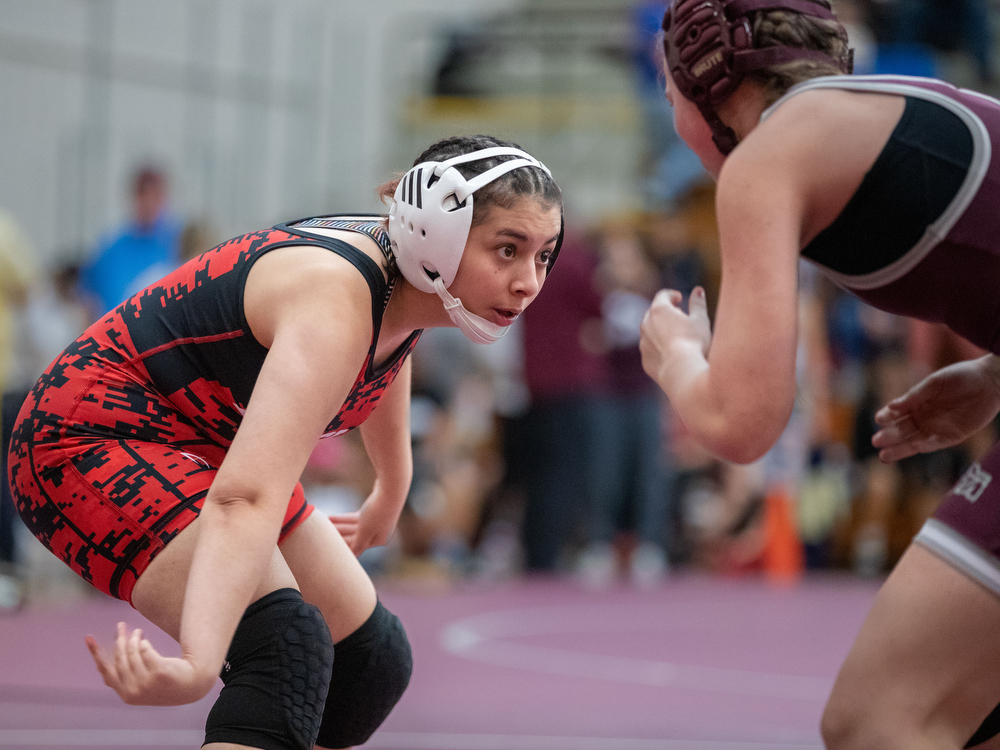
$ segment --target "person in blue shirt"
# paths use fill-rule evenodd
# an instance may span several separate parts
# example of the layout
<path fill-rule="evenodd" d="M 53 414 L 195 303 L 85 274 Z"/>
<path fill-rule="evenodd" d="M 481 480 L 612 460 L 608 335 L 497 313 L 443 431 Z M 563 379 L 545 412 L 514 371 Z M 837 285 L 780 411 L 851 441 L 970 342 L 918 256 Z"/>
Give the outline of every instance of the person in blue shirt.
<path fill-rule="evenodd" d="M 94 255 L 82 270 L 80 283 L 83 290 L 90 299 L 95 317 L 112 309 L 139 290 L 173 270 L 180 264 L 180 237 L 183 224 L 167 210 L 168 188 L 166 175 L 158 167 L 142 166 L 136 171 L 132 180 L 132 217 L 128 223 L 102 238 Z"/>

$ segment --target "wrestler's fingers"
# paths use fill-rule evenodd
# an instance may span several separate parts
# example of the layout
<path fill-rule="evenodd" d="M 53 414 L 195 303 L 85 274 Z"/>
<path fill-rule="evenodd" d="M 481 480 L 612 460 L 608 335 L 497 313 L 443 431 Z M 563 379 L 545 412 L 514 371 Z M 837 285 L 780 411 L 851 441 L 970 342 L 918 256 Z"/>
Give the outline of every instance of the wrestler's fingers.
<path fill-rule="evenodd" d="M 667 306 L 670 307 L 676 307 L 681 304 L 683 297 L 679 291 L 671 289 L 663 289 L 656 293 L 651 304 L 651 308 Z"/>
<path fill-rule="evenodd" d="M 887 405 L 878 410 L 874 415 L 874 422 L 882 427 L 899 418 L 899 413 Z"/>
<path fill-rule="evenodd" d="M 115 665 L 117 670 L 121 675 L 128 667 L 128 657 L 127 652 L 128 634 L 125 622 L 119 622 L 117 625 L 114 651 L 115 655 Z"/>
<path fill-rule="evenodd" d="M 899 441 L 881 448 L 879 455 L 880 461 L 888 463 L 922 453 L 928 453 L 936 451 L 948 446 L 950 443 L 938 435 L 928 435 L 918 432 L 905 440 Z"/>
<path fill-rule="evenodd" d="M 693 317 L 708 319 L 707 302 L 704 289 L 699 286 L 693 289 L 689 299 L 689 314 Z"/>
<path fill-rule="evenodd" d="M 143 639 L 141 629 L 135 629 L 129 637 L 126 646 L 126 654 L 130 671 L 135 676 L 141 680 L 148 674 L 149 668 L 145 661 L 143 654 Z"/>
<path fill-rule="evenodd" d="M 904 396 L 891 401 L 877 411 L 874 416 L 874 420 L 877 424 L 882 425 L 888 424 L 894 421 L 910 418 L 911 411 L 908 407 L 908 400 L 904 400 Z"/>
<path fill-rule="evenodd" d="M 918 450 L 911 446 L 906 446 L 897 445 L 890 447 L 881 449 L 877 455 L 881 463 L 891 463 L 916 454 Z"/>
<path fill-rule="evenodd" d="M 911 441 L 919 437 L 920 433 L 916 425 L 911 418 L 907 417 L 885 425 L 872 436 L 872 444 L 876 447 L 884 447 L 905 442 Z"/>
<path fill-rule="evenodd" d="M 113 664 L 106 660 L 95 638 L 88 634 L 85 638 L 85 643 L 95 663 L 97 669 L 106 685 L 113 687 L 112 683 L 115 679 Z"/>
<path fill-rule="evenodd" d="M 149 672 L 153 672 L 160 669 L 165 659 L 156 649 L 148 639 L 143 638 L 139 645 L 139 650 L 140 656 L 144 665 Z"/>

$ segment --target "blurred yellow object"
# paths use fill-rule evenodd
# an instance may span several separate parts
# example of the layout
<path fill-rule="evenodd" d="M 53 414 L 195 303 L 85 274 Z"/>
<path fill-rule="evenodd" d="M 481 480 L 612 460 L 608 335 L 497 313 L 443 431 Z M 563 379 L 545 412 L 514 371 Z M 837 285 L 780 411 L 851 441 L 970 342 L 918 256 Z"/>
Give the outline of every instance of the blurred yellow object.
<path fill-rule="evenodd" d="M 8 212 L 0 209 L 0 393 L 4 390 L 13 343 L 12 306 L 22 304 L 25 300 L 30 287 L 35 281 L 37 273 L 33 247 L 14 217 Z"/>
<path fill-rule="evenodd" d="M 491 131 L 520 131 L 529 130 L 548 132 L 567 129 L 632 133 L 639 125 L 639 112 L 636 100 L 630 93 L 617 96 L 591 96 L 585 97 L 568 95 L 542 96 L 469 97 L 453 96 L 415 97 L 408 102 L 404 112 L 404 120 L 412 127 L 445 122 L 467 127 L 480 124 Z"/>

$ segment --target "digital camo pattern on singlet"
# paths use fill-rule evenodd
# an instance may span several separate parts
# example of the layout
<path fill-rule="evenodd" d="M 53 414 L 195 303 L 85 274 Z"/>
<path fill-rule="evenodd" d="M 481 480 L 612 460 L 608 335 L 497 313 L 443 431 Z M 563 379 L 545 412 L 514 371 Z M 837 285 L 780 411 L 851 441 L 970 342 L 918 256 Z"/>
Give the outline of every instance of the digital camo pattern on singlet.
<path fill-rule="evenodd" d="M 369 352 L 346 401 L 326 429 L 326 436 L 339 435 L 364 422 L 420 337 L 418 330 L 377 370 L 372 366 L 382 317 L 391 290 L 376 262 L 349 244 L 288 225 L 279 226 L 237 237 L 196 258 L 119 305 L 90 327 L 48 367 L 23 405 L 10 444 L 9 479 L 20 514 L 31 532 L 79 574 L 110 595 L 128 599 L 136 578 L 158 551 L 197 516 L 212 479 L 237 431 L 267 351 L 251 334 L 243 309 L 243 291 L 250 268 L 265 252 L 291 245 L 317 245 L 345 257 L 364 275 L 372 293 L 373 336 Z M 304 221 L 306 227 L 323 226 L 365 233 L 388 254 L 388 239 L 377 217 L 323 217 Z M 298 487 L 290 503 L 281 538 L 287 536 L 311 511 Z"/>

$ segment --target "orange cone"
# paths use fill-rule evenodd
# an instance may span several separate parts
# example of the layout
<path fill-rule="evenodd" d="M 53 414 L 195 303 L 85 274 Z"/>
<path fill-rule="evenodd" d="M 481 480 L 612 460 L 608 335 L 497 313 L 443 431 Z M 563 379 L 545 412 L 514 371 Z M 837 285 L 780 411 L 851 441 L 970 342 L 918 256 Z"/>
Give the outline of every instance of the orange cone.
<path fill-rule="evenodd" d="M 765 498 L 765 516 L 764 520 L 765 542 L 763 561 L 765 574 L 768 580 L 774 583 L 785 585 L 793 583 L 800 578 L 804 570 L 804 550 L 797 531 L 791 500 L 783 487 L 774 487 Z"/>

